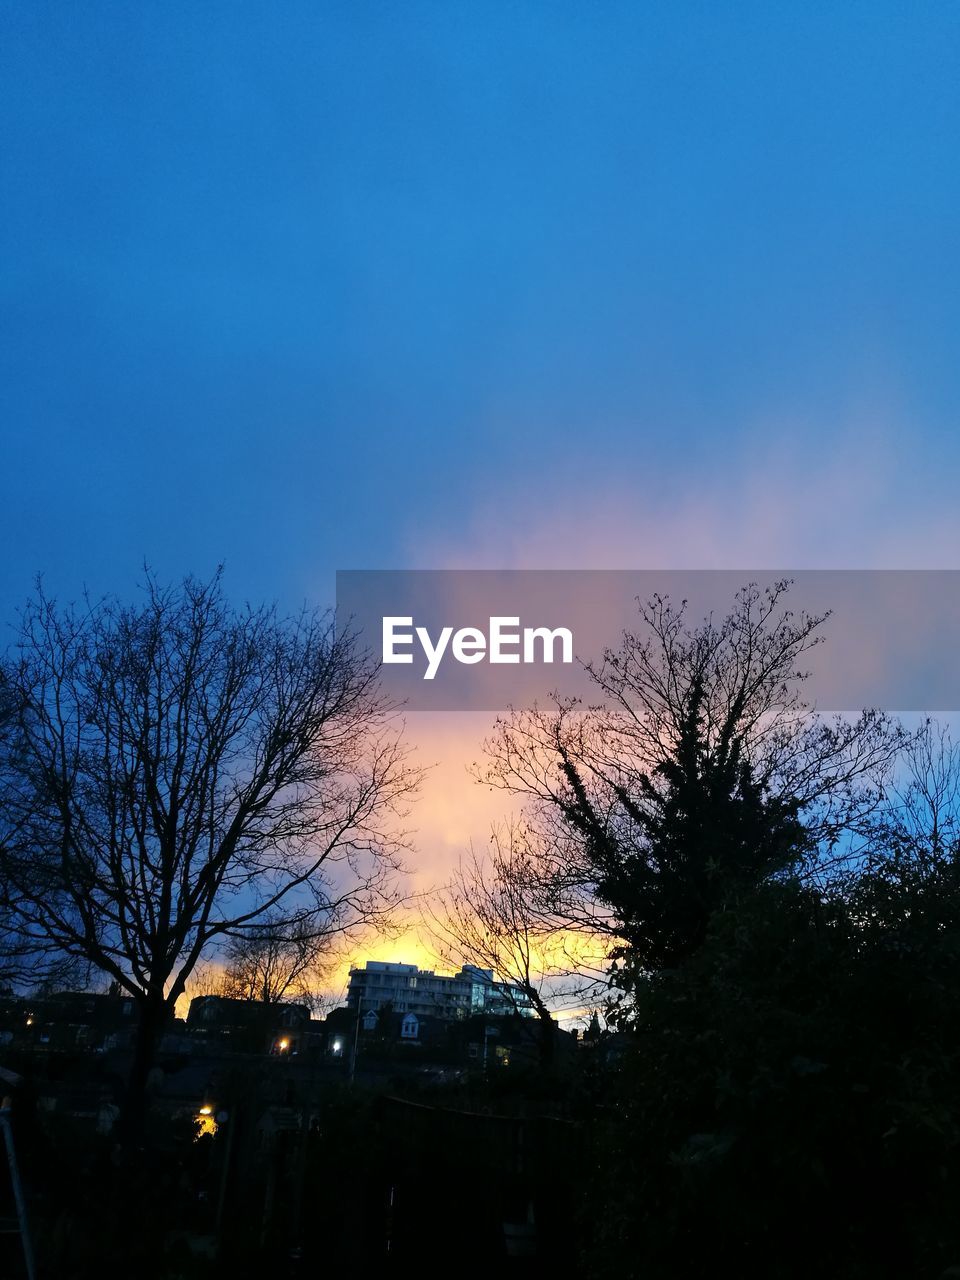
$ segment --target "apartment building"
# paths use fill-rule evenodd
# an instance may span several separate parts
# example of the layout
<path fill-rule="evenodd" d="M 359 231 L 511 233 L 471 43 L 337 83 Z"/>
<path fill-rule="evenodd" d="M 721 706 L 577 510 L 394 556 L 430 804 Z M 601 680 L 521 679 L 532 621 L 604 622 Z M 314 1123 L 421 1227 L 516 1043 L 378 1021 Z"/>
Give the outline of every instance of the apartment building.
<path fill-rule="evenodd" d="M 363 967 L 351 969 L 347 998 L 347 1007 L 362 1013 L 376 1010 L 389 1003 L 396 1013 L 457 1019 L 480 1013 L 503 1015 L 517 1011 L 524 1014 L 531 1013 L 529 1001 L 520 989 L 510 984 L 496 981 L 492 970 L 466 965 L 453 975 L 444 975 L 403 963 L 367 961 Z"/>

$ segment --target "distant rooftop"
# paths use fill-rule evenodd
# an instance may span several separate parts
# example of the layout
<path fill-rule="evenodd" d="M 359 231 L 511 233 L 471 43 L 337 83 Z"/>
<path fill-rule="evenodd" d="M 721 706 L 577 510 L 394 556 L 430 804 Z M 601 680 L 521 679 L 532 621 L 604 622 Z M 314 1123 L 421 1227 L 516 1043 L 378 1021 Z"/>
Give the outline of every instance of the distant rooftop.
<path fill-rule="evenodd" d="M 456 974 L 445 974 L 437 975 L 434 970 L 420 969 L 417 965 L 400 962 L 389 962 L 368 960 L 364 962 L 363 969 L 353 968 L 351 972 L 367 971 L 405 975 L 452 977 L 474 977 L 488 981 L 493 981 L 494 974 L 492 969 L 484 969 L 474 965 L 464 964 Z"/>

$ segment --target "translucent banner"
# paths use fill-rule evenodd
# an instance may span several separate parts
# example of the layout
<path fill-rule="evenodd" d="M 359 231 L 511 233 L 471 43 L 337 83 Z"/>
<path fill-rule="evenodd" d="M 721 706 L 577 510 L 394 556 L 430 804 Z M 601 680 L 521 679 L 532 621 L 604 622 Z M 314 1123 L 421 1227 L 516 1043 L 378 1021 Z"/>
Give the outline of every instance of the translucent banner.
<path fill-rule="evenodd" d="M 661 596 L 677 607 L 685 600 L 685 626 L 694 629 L 710 616 L 717 625 L 733 608 L 738 590 L 752 583 L 764 590 L 787 578 L 791 587 L 777 602 L 776 617 L 789 608 L 794 614 L 829 615 L 816 632 L 824 639 L 804 656 L 805 698 L 824 710 L 851 711 L 874 706 L 891 711 L 960 711 L 960 571 L 890 570 L 719 571 L 593 570 L 496 571 L 492 570 L 348 570 L 337 573 L 337 624 L 355 631 L 362 646 L 381 662 L 384 687 L 414 710 L 500 710 L 541 700 L 553 692 L 590 698 L 594 689 L 583 664 L 602 661 L 605 649 L 618 649 L 625 631 L 644 639 L 645 627 L 638 604 Z"/>

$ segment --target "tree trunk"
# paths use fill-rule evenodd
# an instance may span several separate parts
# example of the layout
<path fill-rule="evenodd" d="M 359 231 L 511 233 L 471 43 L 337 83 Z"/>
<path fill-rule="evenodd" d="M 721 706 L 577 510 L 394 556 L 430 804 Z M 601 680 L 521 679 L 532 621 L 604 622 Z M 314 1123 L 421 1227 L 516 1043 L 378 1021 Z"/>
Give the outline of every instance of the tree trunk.
<path fill-rule="evenodd" d="M 134 1045 L 134 1053 L 120 1117 L 119 1138 L 127 1149 L 139 1145 L 143 1138 L 147 1107 L 147 1087 L 150 1073 L 155 1064 L 160 1042 L 171 1012 L 166 1000 L 147 997 L 137 1002 L 138 1017 Z"/>

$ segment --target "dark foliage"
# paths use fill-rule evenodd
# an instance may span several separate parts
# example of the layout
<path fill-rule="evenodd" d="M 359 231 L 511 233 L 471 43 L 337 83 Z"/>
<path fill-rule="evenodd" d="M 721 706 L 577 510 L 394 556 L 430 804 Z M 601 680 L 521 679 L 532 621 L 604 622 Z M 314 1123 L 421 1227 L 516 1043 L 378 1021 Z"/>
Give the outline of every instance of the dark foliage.
<path fill-rule="evenodd" d="M 726 1274 L 775 1280 L 819 1274 L 851 1280 L 877 1276 L 935 1276 L 960 1259 L 960 1227 L 954 1210 L 960 1187 L 960 879 L 952 860 L 933 871 L 882 868 L 859 878 L 847 891 L 823 897 L 796 883 L 765 886 L 715 915 L 704 947 L 682 969 L 646 979 L 635 988 L 635 1028 L 614 1087 L 615 1120 L 606 1109 L 595 1131 L 595 1165 L 590 1183 L 592 1273 L 597 1276 L 692 1277 Z"/>

